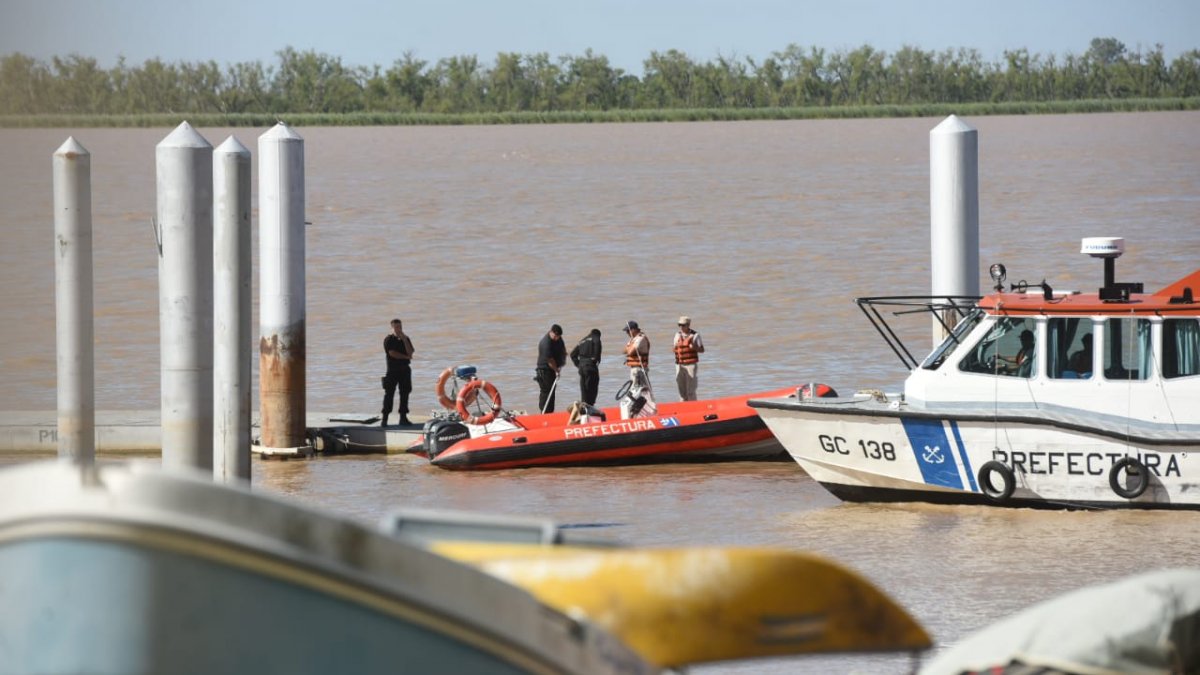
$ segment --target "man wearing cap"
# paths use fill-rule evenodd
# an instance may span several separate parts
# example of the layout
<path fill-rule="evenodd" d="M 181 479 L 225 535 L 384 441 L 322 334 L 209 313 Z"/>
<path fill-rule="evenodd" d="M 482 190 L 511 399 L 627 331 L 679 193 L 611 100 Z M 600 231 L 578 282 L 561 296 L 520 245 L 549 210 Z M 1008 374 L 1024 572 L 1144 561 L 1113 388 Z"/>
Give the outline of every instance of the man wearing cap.
<path fill-rule="evenodd" d="M 566 359 L 566 352 L 562 337 L 562 328 L 557 324 L 553 324 L 547 334 L 543 336 L 539 343 L 535 379 L 539 384 L 540 389 L 538 405 L 541 412 L 546 413 L 553 412 L 555 399 L 554 391 L 560 371 Z"/>
<path fill-rule="evenodd" d="M 648 337 L 641 332 L 637 322 L 629 320 L 623 330 L 629 337 L 624 348 L 626 359 L 625 363 L 630 369 L 631 381 L 638 385 L 640 374 L 648 381 L 650 343 Z"/>
<path fill-rule="evenodd" d="M 600 330 L 593 328 L 589 334 L 578 342 L 569 355 L 572 361 L 577 368 L 580 376 L 581 400 L 589 405 L 595 405 L 598 393 L 599 372 L 598 368 L 601 358 L 602 347 Z"/>
<path fill-rule="evenodd" d="M 674 337 L 673 348 L 676 365 L 676 378 L 680 399 L 684 401 L 697 400 L 698 364 L 699 356 L 705 349 L 699 333 L 691 329 L 691 319 L 687 316 L 681 316 L 678 321 L 678 331 Z"/>

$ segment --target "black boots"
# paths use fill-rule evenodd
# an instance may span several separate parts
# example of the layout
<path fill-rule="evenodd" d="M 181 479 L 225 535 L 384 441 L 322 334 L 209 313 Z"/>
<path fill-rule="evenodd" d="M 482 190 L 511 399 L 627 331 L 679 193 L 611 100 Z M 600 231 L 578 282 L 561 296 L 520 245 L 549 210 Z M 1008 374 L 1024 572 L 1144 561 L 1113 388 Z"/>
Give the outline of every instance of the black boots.
<path fill-rule="evenodd" d="M 400 425 L 407 426 L 413 425 L 409 419 L 406 414 L 402 414 L 400 420 Z"/>
<path fill-rule="evenodd" d="M 382 418 L 380 425 L 382 427 L 386 427 L 388 423 L 388 419 L 389 415 L 388 413 L 383 413 Z"/>

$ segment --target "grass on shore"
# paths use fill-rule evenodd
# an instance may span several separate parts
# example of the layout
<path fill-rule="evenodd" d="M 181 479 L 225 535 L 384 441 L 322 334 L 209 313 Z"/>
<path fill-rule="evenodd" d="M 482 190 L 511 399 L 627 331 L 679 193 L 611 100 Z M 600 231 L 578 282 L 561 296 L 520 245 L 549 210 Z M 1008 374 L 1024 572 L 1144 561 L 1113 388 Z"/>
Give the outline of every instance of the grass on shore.
<path fill-rule="evenodd" d="M 491 112 L 479 113 L 408 113 L 386 112 L 324 113 L 239 113 L 235 114 L 205 113 L 190 114 L 168 113 L 119 115 L 0 115 L 0 128 L 144 127 L 173 127 L 186 120 L 194 126 L 211 127 L 268 127 L 281 120 L 292 126 L 383 126 L 662 122 L 821 119 L 920 117 L 1051 114 L 1200 110 L 1200 97 L 1184 98 L 1130 99 L 1101 99 L 1045 102 L 893 105 L 773 108 L 741 108 Z"/>

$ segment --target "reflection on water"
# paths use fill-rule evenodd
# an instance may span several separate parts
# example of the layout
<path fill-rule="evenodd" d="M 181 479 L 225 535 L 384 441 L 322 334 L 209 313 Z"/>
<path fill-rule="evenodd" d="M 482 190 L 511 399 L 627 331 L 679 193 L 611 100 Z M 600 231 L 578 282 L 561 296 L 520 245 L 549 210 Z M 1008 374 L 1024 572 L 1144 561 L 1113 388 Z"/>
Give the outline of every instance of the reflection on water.
<path fill-rule="evenodd" d="M 940 119 L 424 128 L 305 128 L 307 188 L 308 406 L 313 410 L 373 414 L 380 400 L 381 345 L 390 317 L 400 316 L 416 345 L 414 411 L 432 408 L 434 379 L 445 366 L 473 362 L 515 409 L 534 407 L 537 388 L 531 380 L 537 341 L 553 322 L 563 325 L 569 343 L 598 327 L 606 343 L 600 396 L 610 397 L 624 377 L 617 353 L 625 320 L 637 319 L 652 340 L 651 377 L 661 391 L 674 389 L 668 346 L 677 315 L 691 315 L 707 346 L 699 374 L 702 397 L 730 395 L 819 380 L 840 390 L 895 385 L 905 374 L 850 301 L 856 296 L 918 294 L 928 292 L 928 133 Z M 550 516 L 564 523 L 611 523 L 586 533 L 642 545 L 771 545 L 827 554 L 881 585 L 924 623 L 941 646 L 1045 596 L 1157 567 L 1199 564 L 1200 513 L 1059 513 L 965 507 L 842 505 L 790 462 L 449 473 L 409 456 L 254 462 L 255 486 L 333 512 L 375 522 L 400 505 Z M 1083 236 L 1126 236 L 1118 277 L 1156 289 L 1194 269 L 1200 252 L 1200 112 L 978 118 L 967 120 L 979 129 L 981 265 L 1003 261 L 1013 282 L 1047 280 L 1057 289 L 1099 287 L 1102 267 L 1077 251 Z M 97 407 L 105 410 L 159 407 L 157 261 L 150 223 L 155 210 L 153 149 L 169 129 L 4 130 L 0 130 L 0 289 L 0 409 L 55 409 L 51 154 L 71 132 L 92 153 L 95 268 Z M 911 665 L 904 656 L 807 659 L 697 668 L 696 672 L 903 672 Z M 262 130 L 199 129 L 215 146 L 232 132 L 250 148 Z"/>

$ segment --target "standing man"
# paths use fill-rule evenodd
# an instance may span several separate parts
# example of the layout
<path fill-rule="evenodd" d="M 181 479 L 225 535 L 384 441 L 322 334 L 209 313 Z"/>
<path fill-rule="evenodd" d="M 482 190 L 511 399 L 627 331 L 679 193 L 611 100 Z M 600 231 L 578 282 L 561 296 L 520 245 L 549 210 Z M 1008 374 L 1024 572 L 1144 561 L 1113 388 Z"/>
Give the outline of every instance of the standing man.
<path fill-rule="evenodd" d="M 401 320 L 397 318 L 390 321 L 392 333 L 386 336 L 383 344 L 387 363 L 387 373 L 381 380 L 385 393 L 383 401 L 381 426 L 387 426 L 389 416 L 393 403 L 395 391 L 399 388 L 400 394 L 399 412 L 401 425 L 410 425 L 411 423 L 407 415 L 409 411 L 408 402 L 412 390 L 411 361 L 414 351 L 410 338 L 403 332 Z"/>
<path fill-rule="evenodd" d="M 599 373 L 598 368 L 601 358 L 602 347 L 600 330 L 593 328 L 589 334 L 575 345 L 569 354 L 573 364 L 577 367 L 580 376 L 581 400 L 588 405 L 595 405 L 598 392 Z"/>
<path fill-rule="evenodd" d="M 673 345 L 676 367 L 676 380 L 681 401 L 692 401 L 697 400 L 698 366 L 699 356 L 705 349 L 699 333 L 691 329 L 691 322 L 689 316 L 681 316 L 678 321 L 678 331 L 674 337 Z"/>
<path fill-rule="evenodd" d="M 553 412 L 555 398 L 554 391 L 560 371 L 566 359 L 566 352 L 564 343 L 562 339 L 562 328 L 557 324 L 553 324 L 547 334 L 543 336 L 539 343 L 535 379 L 540 385 L 539 402 L 539 410 L 543 413 Z"/>
<path fill-rule="evenodd" d="M 636 387 L 643 382 L 645 386 L 649 386 L 648 368 L 649 364 L 650 342 L 647 336 L 641 332 L 637 322 L 630 319 L 623 330 L 629 337 L 624 348 L 624 353 L 626 357 L 626 364 L 630 369 L 630 378 Z"/>

